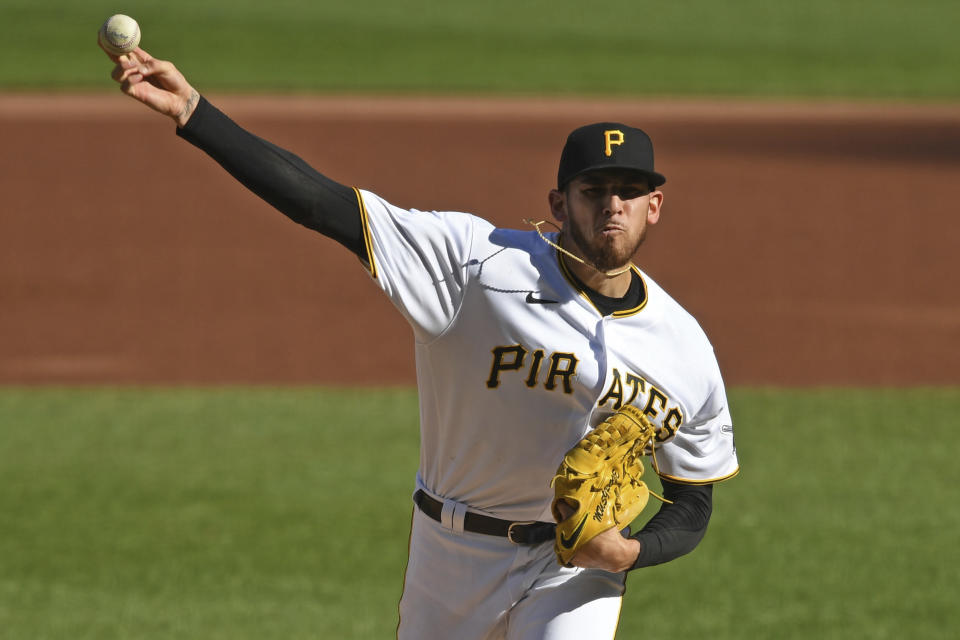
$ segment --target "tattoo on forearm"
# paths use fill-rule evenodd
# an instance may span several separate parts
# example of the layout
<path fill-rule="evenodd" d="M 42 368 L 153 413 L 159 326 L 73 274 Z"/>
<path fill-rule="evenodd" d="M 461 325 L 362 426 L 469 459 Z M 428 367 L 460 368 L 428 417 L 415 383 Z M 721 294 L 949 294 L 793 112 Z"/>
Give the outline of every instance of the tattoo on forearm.
<path fill-rule="evenodd" d="M 186 120 L 195 108 L 199 100 L 200 96 L 196 90 L 192 89 L 191 93 L 177 119 L 183 124 L 185 124 Z"/>

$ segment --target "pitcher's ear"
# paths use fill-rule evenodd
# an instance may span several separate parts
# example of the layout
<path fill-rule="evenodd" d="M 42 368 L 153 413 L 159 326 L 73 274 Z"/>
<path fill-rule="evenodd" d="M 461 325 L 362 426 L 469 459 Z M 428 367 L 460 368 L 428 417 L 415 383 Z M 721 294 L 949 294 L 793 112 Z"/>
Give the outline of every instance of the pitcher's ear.
<path fill-rule="evenodd" d="M 566 194 L 563 192 L 553 188 L 548 195 L 548 199 L 551 213 L 556 220 L 560 222 L 565 222 L 567 218 L 566 205 Z"/>
<path fill-rule="evenodd" d="M 663 200 L 663 192 L 656 190 L 649 194 L 649 201 L 647 217 L 647 224 L 653 225 L 659 221 Z"/>

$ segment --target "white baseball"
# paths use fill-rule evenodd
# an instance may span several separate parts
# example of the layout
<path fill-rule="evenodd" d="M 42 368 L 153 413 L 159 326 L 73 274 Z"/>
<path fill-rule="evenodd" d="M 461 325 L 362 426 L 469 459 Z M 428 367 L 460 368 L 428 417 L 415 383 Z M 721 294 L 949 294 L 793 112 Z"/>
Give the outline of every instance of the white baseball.
<path fill-rule="evenodd" d="M 139 45 L 141 34 L 139 25 L 133 18 L 120 14 L 112 16 L 105 21 L 99 31 L 99 42 L 108 51 L 116 55 L 121 55 L 134 50 Z"/>

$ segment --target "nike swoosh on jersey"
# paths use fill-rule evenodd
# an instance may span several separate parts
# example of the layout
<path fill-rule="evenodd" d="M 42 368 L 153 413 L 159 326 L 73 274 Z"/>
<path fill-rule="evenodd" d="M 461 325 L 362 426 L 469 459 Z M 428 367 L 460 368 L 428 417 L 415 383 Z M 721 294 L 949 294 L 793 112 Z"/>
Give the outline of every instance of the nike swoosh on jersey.
<path fill-rule="evenodd" d="M 569 538 L 561 534 L 560 538 L 560 542 L 563 547 L 568 549 L 572 548 L 582 532 L 589 514 L 585 514 L 579 524 Z"/>
<path fill-rule="evenodd" d="M 533 293 L 529 292 L 525 299 L 526 303 L 531 304 L 557 304 L 559 301 L 555 300 L 534 297 Z"/>

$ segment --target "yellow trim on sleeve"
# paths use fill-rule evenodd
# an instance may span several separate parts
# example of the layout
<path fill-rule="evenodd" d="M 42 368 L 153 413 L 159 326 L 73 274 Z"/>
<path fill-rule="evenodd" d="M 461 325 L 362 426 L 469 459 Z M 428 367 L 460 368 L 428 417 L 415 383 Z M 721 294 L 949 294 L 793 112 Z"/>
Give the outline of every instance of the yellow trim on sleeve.
<path fill-rule="evenodd" d="M 368 214 L 362 197 L 359 190 L 355 187 L 353 187 L 357 197 L 367 258 L 364 265 L 375 280 L 377 277 L 377 271 L 374 256 L 373 243 Z"/>
<path fill-rule="evenodd" d="M 739 474 L 740 469 L 739 467 L 728 475 L 721 477 L 712 479 L 700 480 L 696 480 L 676 477 L 661 473 L 660 472 L 659 477 L 674 482 L 681 484 L 694 485 L 703 485 L 717 483 L 734 477 Z"/>

